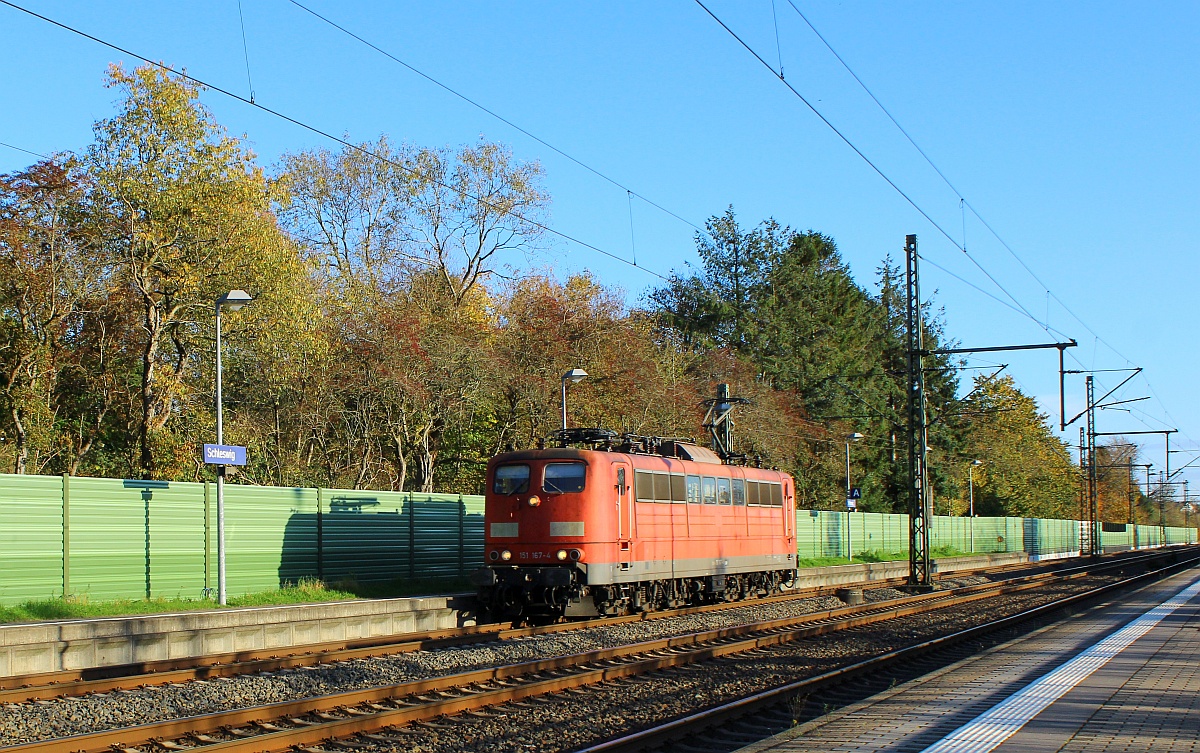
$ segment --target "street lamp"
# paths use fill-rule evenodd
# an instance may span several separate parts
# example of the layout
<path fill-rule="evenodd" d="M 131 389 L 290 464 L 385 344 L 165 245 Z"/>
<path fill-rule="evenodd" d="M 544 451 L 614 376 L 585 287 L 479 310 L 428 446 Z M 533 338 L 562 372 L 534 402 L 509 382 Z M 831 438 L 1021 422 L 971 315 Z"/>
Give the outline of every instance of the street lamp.
<path fill-rule="evenodd" d="M 974 520 L 975 516 L 974 509 L 973 472 L 974 467 L 981 466 L 984 462 L 975 458 L 969 465 L 969 503 L 970 531 L 970 551 L 974 554 Z"/>
<path fill-rule="evenodd" d="M 865 436 L 857 431 L 846 436 L 845 440 L 846 452 L 846 491 L 847 513 L 847 547 L 848 561 L 852 563 L 851 513 L 854 509 L 850 506 L 854 503 L 851 497 L 852 490 L 851 483 L 850 456 L 850 443 L 857 442 Z"/>
<path fill-rule="evenodd" d="M 232 311 L 238 310 L 254 299 L 243 290 L 232 290 L 220 297 L 215 303 L 216 323 L 216 444 L 223 445 L 222 369 L 221 352 L 221 316 L 222 308 L 227 308 Z M 227 605 L 224 503 L 224 484 L 226 467 L 223 463 L 216 466 L 217 476 L 216 492 L 217 498 L 218 599 L 219 606 Z"/>
<path fill-rule="evenodd" d="M 567 428 L 567 404 L 566 399 L 568 382 L 573 384 L 579 382 L 589 376 L 587 372 L 579 368 L 573 368 L 562 376 L 561 382 L 562 396 L 562 428 L 565 432 Z"/>

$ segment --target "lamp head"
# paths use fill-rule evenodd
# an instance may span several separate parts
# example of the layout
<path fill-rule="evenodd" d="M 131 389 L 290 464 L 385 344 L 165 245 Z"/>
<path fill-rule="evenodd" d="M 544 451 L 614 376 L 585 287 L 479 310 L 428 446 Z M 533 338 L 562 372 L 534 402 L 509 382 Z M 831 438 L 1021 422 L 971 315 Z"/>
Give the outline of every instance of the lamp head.
<path fill-rule="evenodd" d="M 563 375 L 562 380 L 565 381 L 569 381 L 572 383 L 577 383 L 585 378 L 589 376 L 587 372 L 579 368 L 574 368 Z"/>
<path fill-rule="evenodd" d="M 975 459 L 971 461 L 971 465 L 974 466 L 980 466 L 984 464 L 982 460 L 976 459 Z"/>
<path fill-rule="evenodd" d="M 240 289 L 234 289 L 223 295 L 215 302 L 218 310 L 223 307 L 235 311 L 240 309 L 253 300 L 252 296 Z"/>
<path fill-rule="evenodd" d="M 863 434 L 856 432 L 846 435 L 847 441 L 856 442 L 864 438 Z"/>

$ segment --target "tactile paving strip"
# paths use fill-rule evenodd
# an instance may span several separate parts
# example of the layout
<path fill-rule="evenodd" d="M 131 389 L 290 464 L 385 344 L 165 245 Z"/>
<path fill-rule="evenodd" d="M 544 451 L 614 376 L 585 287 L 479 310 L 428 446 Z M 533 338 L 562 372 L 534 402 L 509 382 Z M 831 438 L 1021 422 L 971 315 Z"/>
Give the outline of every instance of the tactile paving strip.
<path fill-rule="evenodd" d="M 918 753 L 1064 663 L 1108 633 L 1162 603 L 1196 578 L 1195 571 L 1179 575 L 1103 611 L 1044 629 L 814 721 L 766 741 L 744 748 L 742 753 L 793 752 L 889 751 Z M 1134 747 L 1103 747 L 1094 742 L 1080 743 L 1079 751 L 1159 750 L 1145 745 L 1148 738 L 1143 733 Z M 1180 720 L 1177 728 L 1189 743 L 1194 743 L 1196 734 L 1185 719 Z M 1196 675 L 1180 668 L 1180 683 L 1196 682 Z M 1161 750 L 1200 751 L 1200 747 L 1171 747 L 1167 742 Z M 1136 689 L 1129 696 L 1132 707 L 1145 706 L 1136 700 Z M 1195 603 L 1184 608 L 1195 620 Z M 1178 650 L 1183 655 L 1196 647 L 1185 645 Z M 1186 701 L 1195 704 L 1196 693 Z M 1007 743 L 996 750 L 1007 750 Z M 1178 627 L 1175 620 L 1168 629 Z"/>

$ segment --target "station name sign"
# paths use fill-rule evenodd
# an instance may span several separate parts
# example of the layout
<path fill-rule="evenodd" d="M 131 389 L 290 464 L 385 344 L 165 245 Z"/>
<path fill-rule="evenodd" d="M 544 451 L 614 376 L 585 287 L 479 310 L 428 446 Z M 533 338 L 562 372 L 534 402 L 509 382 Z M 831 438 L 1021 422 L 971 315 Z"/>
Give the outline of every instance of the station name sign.
<path fill-rule="evenodd" d="M 241 446 L 231 446 L 211 444 L 205 444 L 203 448 L 204 462 L 208 464 L 244 466 L 246 462 L 246 448 Z"/>

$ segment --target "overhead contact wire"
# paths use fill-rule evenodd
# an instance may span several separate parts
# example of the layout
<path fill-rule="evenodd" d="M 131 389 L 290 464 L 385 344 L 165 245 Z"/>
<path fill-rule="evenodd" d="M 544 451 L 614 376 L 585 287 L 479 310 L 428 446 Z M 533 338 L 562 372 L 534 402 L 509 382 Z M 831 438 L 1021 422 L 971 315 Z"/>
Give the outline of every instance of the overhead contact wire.
<path fill-rule="evenodd" d="M 788 0 L 789 4 L 810 29 L 914 148 L 960 200 L 960 206 L 965 206 L 1044 291 L 1093 336 L 1129 364 L 1133 365 L 1132 361 L 1101 337 L 1052 291 L 1049 287 L 973 205 L 964 196 L 873 92 L 792 0 Z M 963 249 L 966 245 L 964 221 L 964 232 Z"/>
<path fill-rule="evenodd" d="M 164 64 L 18 5 L 8 0 L 0 0 L 0 4 L 7 6 L 67 31 L 119 52 L 136 58 L 186 80 L 236 100 L 301 128 L 384 163 L 390 164 L 411 175 L 424 178 L 441 187 L 450 190 L 456 189 L 429 176 L 298 119 Z M 627 259 L 513 211 L 504 209 L 493 203 L 469 193 L 459 192 L 465 197 L 568 241 L 644 272 L 664 281 L 669 281 L 668 277 L 641 266 L 634 265 Z"/>
<path fill-rule="evenodd" d="M 1134 362 L 1101 336 L 1053 291 L 960 191 L 890 111 L 792 0 L 787 0 L 790 6 L 905 138 L 960 200 L 960 206 L 970 210 L 974 216 L 1045 292 L 1047 296 L 1055 301 L 1098 342 L 1102 344 L 1132 367 Z M 996 282 L 966 250 L 966 233 L 964 216 L 962 250 L 1008 297 L 1016 302 L 1015 297 Z M 1143 373 L 1143 378 L 1158 404 L 1170 421 L 1178 426 L 1177 422 Z M 1048 316 L 1046 322 L 1041 322 L 1022 305 L 1018 304 L 1023 313 L 1048 332 L 1052 332 L 1065 336 L 1061 331 L 1050 326 Z M 927 259 L 929 263 L 982 293 L 982 289 Z M 1082 368 L 1087 368 L 1072 352 L 1067 355 Z M 728 31 L 728 27 L 708 11 Z M 985 293 L 994 300 L 1000 301 L 996 296 Z M 754 53 L 743 41 L 743 47 Z"/>
<path fill-rule="evenodd" d="M 708 235 L 706 230 L 671 210 L 642 195 L 596 168 L 584 162 L 475 100 L 443 83 L 347 28 L 295 0 L 287 0 L 293 5 L 384 56 L 418 76 L 512 128 L 614 186 L 626 191 L 659 210 L 703 234 Z"/>
<path fill-rule="evenodd" d="M 0 146 L 3 146 L 13 150 L 21 152 L 44 159 L 49 159 L 48 156 L 4 142 L 0 142 Z"/>
<path fill-rule="evenodd" d="M 1000 290 L 1016 305 L 1017 309 L 1032 321 L 1046 329 L 1042 323 L 985 268 L 936 221 L 851 141 L 806 98 L 791 84 L 774 71 L 766 60 L 716 15 L 700 0 L 694 0 L 698 5 L 748 52 L 766 68 L 848 146 L 907 202 L 954 246 L 958 249 Z"/>

